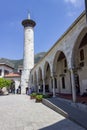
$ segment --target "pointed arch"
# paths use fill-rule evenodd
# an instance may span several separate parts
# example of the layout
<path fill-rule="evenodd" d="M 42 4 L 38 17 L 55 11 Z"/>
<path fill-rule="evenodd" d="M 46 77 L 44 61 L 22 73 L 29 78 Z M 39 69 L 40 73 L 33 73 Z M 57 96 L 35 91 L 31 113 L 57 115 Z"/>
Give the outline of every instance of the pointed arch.
<path fill-rule="evenodd" d="M 37 75 L 35 70 L 34 75 L 34 84 L 37 84 Z"/>
<path fill-rule="evenodd" d="M 56 73 L 58 71 L 56 71 L 58 66 L 57 65 L 58 62 L 62 60 L 64 60 L 63 66 L 66 67 L 67 67 L 67 59 L 63 51 L 57 51 L 54 58 L 53 63 L 53 72 Z"/>
<path fill-rule="evenodd" d="M 49 92 L 50 90 L 50 83 L 51 71 L 49 62 L 46 61 L 44 67 L 44 71 L 45 83 L 45 88 L 46 92 Z"/>
<path fill-rule="evenodd" d="M 33 73 L 31 76 L 31 82 L 33 85 L 34 82 Z"/>
<path fill-rule="evenodd" d="M 87 27 L 84 27 L 79 34 L 74 45 L 72 53 L 71 64 L 75 69 L 75 83 L 77 95 L 78 93 L 80 94 L 84 94 L 82 93 L 86 92 L 87 77 Z M 84 80 L 85 82 L 85 83 L 83 82 Z"/>
<path fill-rule="evenodd" d="M 51 76 L 51 71 L 49 62 L 47 61 L 46 60 L 44 67 L 44 73 L 45 79 L 48 71 L 49 71 L 49 72 Z"/>
<path fill-rule="evenodd" d="M 55 81 L 55 84 L 56 92 L 61 93 L 67 93 L 65 92 L 70 93 L 71 93 L 71 89 L 70 76 L 68 69 L 67 59 L 65 53 L 62 51 L 57 51 L 54 58 L 53 63 L 53 69 Z"/>
<path fill-rule="evenodd" d="M 82 40 L 85 36 L 87 33 L 87 27 L 84 27 L 78 35 L 78 36 L 74 45 L 72 52 L 71 61 L 71 65 L 72 67 L 76 67 L 75 64 L 75 56 L 77 55 L 78 49 L 80 45 Z"/>
<path fill-rule="evenodd" d="M 42 71 L 41 67 L 39 67 L 38 72 L 38 79 L 41 80 L 42 80 Z"/>

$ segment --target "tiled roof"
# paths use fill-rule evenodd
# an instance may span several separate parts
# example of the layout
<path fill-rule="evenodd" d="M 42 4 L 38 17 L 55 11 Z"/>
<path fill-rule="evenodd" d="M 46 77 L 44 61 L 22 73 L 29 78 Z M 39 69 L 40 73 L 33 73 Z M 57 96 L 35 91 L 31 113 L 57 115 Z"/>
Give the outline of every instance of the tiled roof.
<path fill-rule="evenodd" d="M 20 73 L 16 73 L 12 72 L 13 73 L 10 73 L 4 76 L 7 77 L 20 77 L 21 76 Z"/>

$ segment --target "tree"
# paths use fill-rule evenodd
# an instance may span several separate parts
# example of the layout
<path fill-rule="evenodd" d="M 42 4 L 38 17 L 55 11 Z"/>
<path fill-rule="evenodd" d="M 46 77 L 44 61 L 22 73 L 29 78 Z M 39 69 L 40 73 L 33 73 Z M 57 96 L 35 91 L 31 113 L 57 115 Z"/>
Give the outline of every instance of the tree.
<path fill-rule="evenodd" d="M 7 79 L 1 78 L 0 79 L 0 88 L 7 87 L 7 88 L 10 87 L 10 86 L 12 82 L 12 81 Z"/>

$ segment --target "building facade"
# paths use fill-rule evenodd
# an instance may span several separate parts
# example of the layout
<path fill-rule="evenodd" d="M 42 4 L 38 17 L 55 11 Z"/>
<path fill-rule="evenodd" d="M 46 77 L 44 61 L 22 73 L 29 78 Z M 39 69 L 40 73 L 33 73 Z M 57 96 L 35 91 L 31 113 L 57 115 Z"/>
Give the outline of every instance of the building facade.
<path fill-rule="evenodd" d="M 5 80 L 6 79 L 12 80 L 12 85 L 10 86 L 11 90 L 14 89 L 13 92 L 14 94 L 19 93 L 16 91 L 20 88 L 18 87 L 22 87 L 20 85 L 21 81 L 20 83 L 21 80 L 21 76 L 20 73 L 16 72 L 12 72 L 4 76 Z M 14 87 L 14 88 L 13 89 L 13 87 Z M 20 93 L 21 93 L 21 92 L 20 91 Z"/>
<path fill-rule="evenodd" d="M 46 54 L 39 63 L 35 65 L 30 74 L 31 80 L 31 87 L 33 86 L 36 92 L 37 91 L 38 93 L 39 89 L 38 87 L 40 84 L 40 88 L 44 94 L 47 92 L 51 92 L 53 93 L 53 97 L 55 97 L 56 93 L 63 93 L 72 94 L 73 102 L 77 101 L 76 100 L 76 96 L 77 94 L 81 95 L 87 92 L 87 29 L 86 16 L 84 11 L 75 21 L 69 28 L 60 38 Z"/>
<path fill-rule="evenodd" d="M 1 60 L 0 58 L 0 78 L 4 78 L 7 79 L 12 80 L 12 81 L 14 84 L 14 92 L 15 94 L 17 90 L 20 85 L 21 81 L 21 74 L 19 70 L 21 69 L 19 68 L 18 72 L 14 72 L 14 65 L 10 63 L 6 62 L 6 60 L 2 58 Z"/>
<path fill-rule="evenodd" d="M 11 66 L 5 63 L 0 63 L 0 78 L 2 78 L 6 75 L 12 72 L 13 72 L 14 68 Z"/>

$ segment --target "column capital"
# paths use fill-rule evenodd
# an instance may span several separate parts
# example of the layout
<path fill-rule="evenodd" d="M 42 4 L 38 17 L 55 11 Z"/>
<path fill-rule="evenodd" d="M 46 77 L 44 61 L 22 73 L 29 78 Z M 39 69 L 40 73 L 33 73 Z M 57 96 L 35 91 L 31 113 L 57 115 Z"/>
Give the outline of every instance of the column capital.
<path fill-rule="evenodd" d="M 52 78 L 57 77 L 57 76 L 56 72 L 51 72 L 51 76 Z"/>
<path fill-rule="evenodd" d="M 42 78 L 42 81 L 45 81 L 45 78 Z"/>
<path fill-rule="evenodd" d="M 69 70 L 74 70 L 75 68 L 73 65 L 70 69 L 69 67 Z"/>
<path fill-rule="evenodd" d="M 74 67 L 67 69 L 72 73 L 73 71 L 73 73 L 77 71 L 78 70 Z"/>

